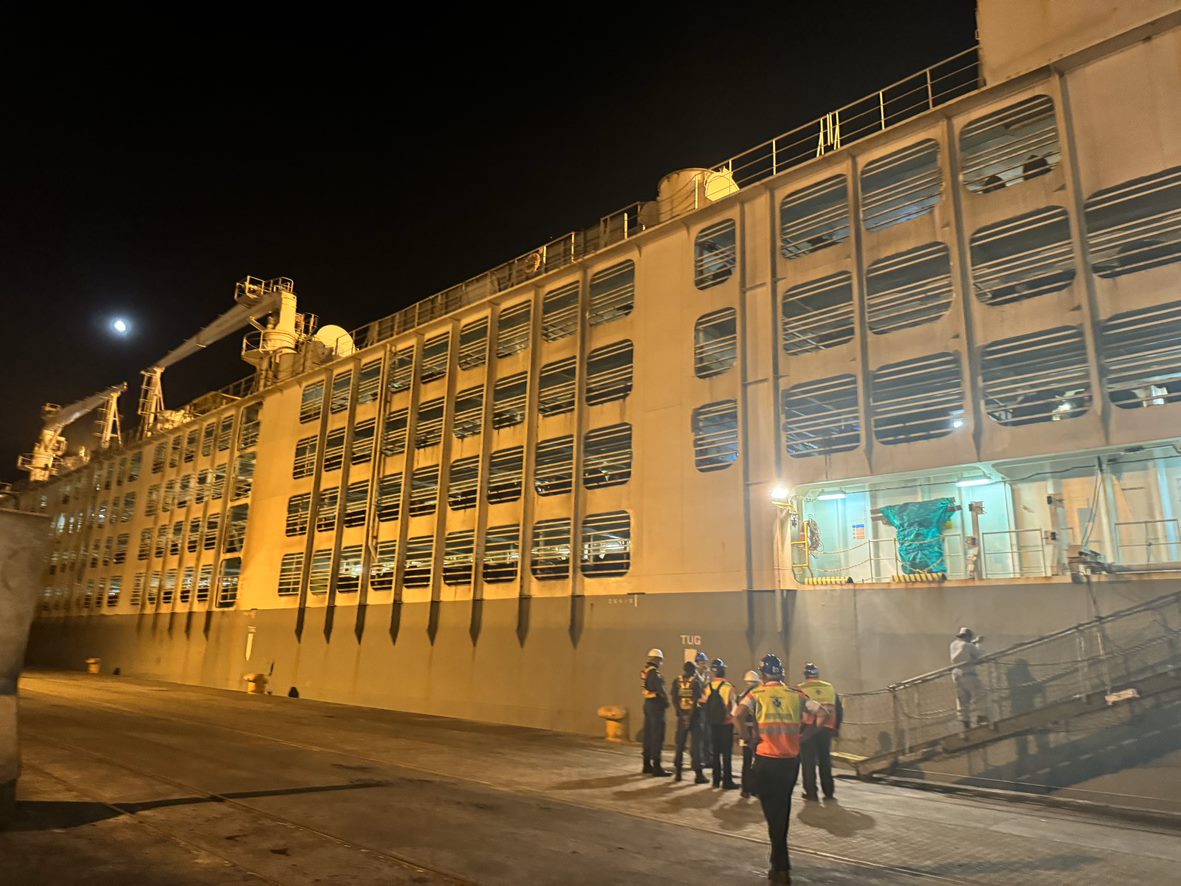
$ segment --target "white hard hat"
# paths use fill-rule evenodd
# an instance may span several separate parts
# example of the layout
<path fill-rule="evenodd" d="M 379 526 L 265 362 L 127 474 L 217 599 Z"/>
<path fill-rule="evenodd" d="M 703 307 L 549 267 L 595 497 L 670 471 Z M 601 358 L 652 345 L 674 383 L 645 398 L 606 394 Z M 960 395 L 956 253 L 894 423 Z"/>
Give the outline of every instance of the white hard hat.
<path fill-rule="evenodd" d="M 650 659 L 658 658 L 663 660 L 664 656 L 663 651 L 658 648 L 651 648 L 646 656 Z"/>
<path fill-rule="evenodd" d="M 956 634 L 957 638 L 967 638 L 972 636 L 973 632 L 970 628 L 966 626 L 962 626 Z"/>
<path fill-rule="evenodd" d="M 761 679 L 757 671 L 753 670 L 748 670 L 745 675 L 744 680 L 752 683 L 757 682 L 761 682 Z"/>

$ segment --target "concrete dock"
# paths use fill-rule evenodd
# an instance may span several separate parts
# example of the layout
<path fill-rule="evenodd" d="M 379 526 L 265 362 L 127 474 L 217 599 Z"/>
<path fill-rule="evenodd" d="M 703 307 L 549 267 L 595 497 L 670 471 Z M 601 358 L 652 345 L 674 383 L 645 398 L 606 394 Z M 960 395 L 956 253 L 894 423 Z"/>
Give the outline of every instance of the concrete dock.
<path fill-rule="evenodd" d="M 704 787 L 641 776 L 638 747 L 525 729 L 115 677 L 39 671 L 23 674 L 20 691 L 24 766 L 15 823 L 0 835 L 0 884 L 393 884 L 412 883 L 549 884 L 765 883 L 767 840 L 757 801 Z M 792 803 L 793 882 L 825 884 L 942 882 L 995 884 L 1174 883 L 1181 853 L 1176 829 L 1031 805 L 840 780 L 836 804 Z"/>

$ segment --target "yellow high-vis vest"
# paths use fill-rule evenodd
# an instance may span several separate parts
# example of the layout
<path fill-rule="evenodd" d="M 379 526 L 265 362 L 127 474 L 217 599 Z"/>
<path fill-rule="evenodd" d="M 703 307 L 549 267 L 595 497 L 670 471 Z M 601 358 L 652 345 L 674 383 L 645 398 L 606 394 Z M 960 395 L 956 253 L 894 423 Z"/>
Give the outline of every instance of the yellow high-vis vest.
<path fill-rule="evenodd" d="M 800 683 L 797 688 L 811 699 L 819 704 L 824 714 L 817 712 L 817 725 L 824 726 L 830 729 L 835 728 L 837 714 L 836 707 L 837 694 L 832 684 L 817 678 L 809 678 Z"/>
<path fill-rule="evenodd" d="M 744 706 L 751 708 L 758 727 L 760 742 L 756 749 L 757 756 L 777 758 L 798 757 L 800 750 L 800 731 L 803 724 L 812 720 L 804 709 L 805 697 L 798 691 L 777 681 L 771 681 L 753 689 L 744 700 Z"/>

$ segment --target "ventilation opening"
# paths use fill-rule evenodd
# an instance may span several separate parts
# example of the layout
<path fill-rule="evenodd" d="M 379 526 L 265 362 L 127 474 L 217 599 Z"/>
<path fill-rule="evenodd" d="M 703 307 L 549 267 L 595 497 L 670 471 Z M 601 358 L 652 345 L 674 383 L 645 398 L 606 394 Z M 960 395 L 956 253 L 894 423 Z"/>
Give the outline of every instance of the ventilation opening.
<path fill-rule="evenodd" d="M 856 378 L 847 374 L 795 385 L 782 393 L 782 420 L 787 452 L 791 457 L 800 458 L 828 455 L 857 449 L 860 444 L 861 430 Z"/>
<path fill-rule="evenodd" d="M 583 522 L 581 569 L 583 575 L 600 577 L 625 575 L 630 567 L 631 543 L 630 515 L 625 511 L 614 511 L 602 514 L 588 515 Z"/>
<path fill-rule="evenodd" d="M 868 267 L 866 304 L 868 327 L 872 333 L 882 334 L 935 321 L 948 312 L 953 294 L 948 247 L 942 243 L 930 243 L 874 262 Z"/>
<path fill-rule="evenodd" d="M 487 583 L 500 583 L 516 581 L 518 575 L 520 554 L 519 549 L 519 527 L 511 526 L 489 527 L 486 533 L 482 578 Z"/>
<path fill-rule="evenodd" d="M 735 224 L 733 220 L 728 220 L 703 229 L 697 236 L 695 242 L 694 273 L 695 286 L 699 289 L 706 289 L 719 284 L 732 276 L 736 261 L 736 245 Z"/>
<path fill-rule="evenodd" d="M 862 219 L 866 230 L 879 230 L 917 218 L 929 212 L 941 199 L 943 181 L 939 161 L 939 146 L 934 140 L 928 139 L 900 150 L 867 164 L 862 174 Z"/>
<path fill-rule="evenodd" d="M 737 322 L 736 311 L 731 307 L 703 315 L 695 324 L 694 351 L 695 374 L 700 378 L 708 378 L 722 375 L 735 365 L 737 357 Z"/>
<path fill-rule="evenodd" d="M 1181 167 L 1175 167 L 1151 176 L 1137 179 L 1097 192 L 1087 200 L 1085 210 L 1089 248 L 1094 272 L 1101 277 L 1112 278 L 1181 261 Z"/>
<path fill-rule="evenodd" d="M 985 409 L 991 419 L 1004 426 L 1016 426 L 1074 418 L 1084 415 L 1090 406 L 1091 397 L 1086 346 L 1081 330 L 1071 327 L 1055 329 L 991 343 L 981 350 L 981 363 Z"/>
<path fill-rule="evenodd" d="M 570 492 L 572 488 L 573 470 L 573 435 L 565 436 L 539 442 L 537 446 L 534 479 L 535 490 L 540 495 L 553 495 Z"/>
<path fill-rule="evenodd" d="M 985 304 L 1002 305 L 1063 290 L 1073 282 L 1076 274 L 1070 238 L 1070 226 L 1066 210 L 1060 207 L 1049 207 L 981 228 L 972 236 L 970 244 L 973 284 L 977 297 Z"/>
<path fill-rule="evenodd" d="M 1101 345 L 1106 391 L 1112 402 L 1122 409 L 1157 407 L 1181 401 L 1181 301 L 1150 308 L 1117 314 L 1103 324 L 1101 332 Z"/>
<path fill-rule="evenodd" d="M 966 188 L 974 193 L 990 193 L 1044 175 L 1060 163 L 1061 157 L 1053 102 L 1047 95 L 1037 95 L 985 116 L 968 124 L 961 132 L 962 179 Z"/>
<path fill-rule="evenodd" d="M 589 406 L 626 398 L 632 390 L 633 378 L 633 344 L 629 339 L 595 349 L 588 354 L 586 389 L 586 401 Z"/>
<path fill-rule="evenodd" d="M 729 400 L 704 405 L 694 410 L 692 420 L 695 468 L 702 472 L 723 470 L 736 462 L 739 454 L 737 401 Z"/>
<path fill-rule="evenodd" d="M 585 488 L 598 488 L 625 484 L 630 480 L 632 468 L 632 426 L 626 422 L 586 432 L 584 440 L 583 480 Z"/>
<path fill-rule="evenodd" d="M 782 307 L 783 322 L 782 331 L 783 348 L 789 354 L 797 355 L 831 348 L 851 341 L 854 333 L 854 320 L 852 278 L 850 273 L 843 272 L 792 287 L 783 294 Z"/>
<path fill-rule="evenodd" d="M 844 176 L 836 176 L 785 196 L 780 205 L 780 244 L 783 257 L 789 259 L 799 258 L 844 241 L 849 238 L 849 210 L 847 181 Z"/>
<path fill-rule="evenodd" d="M 471 456 L 458 459 L 452 462 L 449 481 L 448 504 L 452 510 L 463 510 L 475 507 L 478 499 L 479 479 L 479 456 Z"/>
<path fill-rule="evenodd" d="M 940 438 L 963 426 L 963 400 L 958 355 L 945 353 L 885 366 L 875 371 L 871 382 L 874 436 L 882 444 L 893 445 Z"/>

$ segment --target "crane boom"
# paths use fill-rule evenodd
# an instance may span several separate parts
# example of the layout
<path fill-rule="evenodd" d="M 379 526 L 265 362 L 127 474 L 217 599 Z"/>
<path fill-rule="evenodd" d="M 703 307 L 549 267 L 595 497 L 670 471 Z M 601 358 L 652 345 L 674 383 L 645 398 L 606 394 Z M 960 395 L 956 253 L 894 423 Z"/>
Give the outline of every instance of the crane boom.
<path fill-rule="evenodd" d="M 84 448 L 77 455 L 66 457 L 67 443 L 61 432 L 76 420 L 100 407 L 104 407 L 103 426 L 100 445 L 105 448 L 109 443 L 113 434 L 118 435 L 117 399 L 127 388 L 126 383 L 121 383 L 63 407 L 47 403 L 43 408 L 43 427 L 31 453 L 19 456 L 17 463 L 19 469 L 28 471 L 32 481 L 43 482 L 53 476 L 65 465 L 72 463 L 85 463 L 88 455 Z"/>
<path fill-rule="evenodd" d="M 269 291 L 256 300 L 239 302 L 227 311 L 170 352 L 160 360 L 153 364 L 153 369 L 164 369 L 213 344 L 240 329 L 251 321 L 276 311 L 282 302 L 282 293 L 278 291 Z"/>
<path fill-rule="evenodd" d="M 47 413 L 44 430 L 54 432 L 55 436 L 63 429 L 78 419 L 97 408 L 113 396 L 121 394 L 126 391 L 127 386 L 125 382 L 113 386 L 101 392 L 93 394 L 76 402 Z"/>
<path fill-rule="evenodd" d="M 249 290 L 250 297 L 240 298 L 234 306 L 141 373 L 143 380 L 141 387 L 138 411 L 141 418 L 140 432 L 148 437 L 160 427 L 184 419 L 179 416 L 170 416 L 164 408 L 162 374 L 166 368 L 219 341 L 260 317 L 274 312 L 281 307 L 284 292 L 269 288 L 256 297 L 254 293 L 261 290 Z"/>

